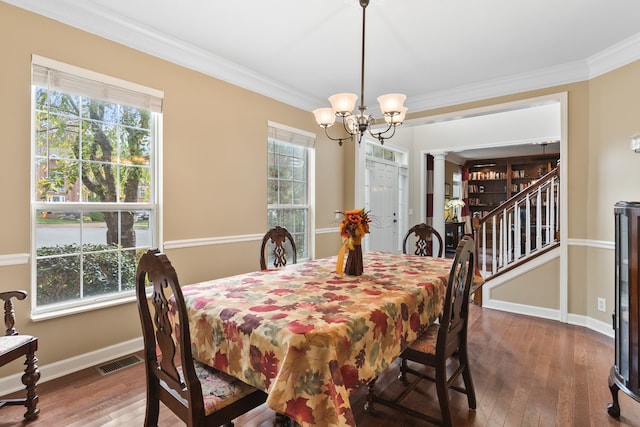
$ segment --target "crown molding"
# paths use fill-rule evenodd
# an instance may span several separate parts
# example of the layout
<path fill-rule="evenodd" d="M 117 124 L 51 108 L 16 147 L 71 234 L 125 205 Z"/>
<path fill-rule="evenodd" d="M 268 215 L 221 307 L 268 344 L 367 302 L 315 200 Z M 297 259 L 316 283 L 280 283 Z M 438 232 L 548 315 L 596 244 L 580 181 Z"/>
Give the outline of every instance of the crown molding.
<path fill-rule="evenodd" d="M 37 0 L 1 0 L 8 3 L 154 56 L 252 91 L 287 104 L 309 111 L 321 104 L 322 100 L 283 84 L 197 47 L 136 24 L 91 3 L 71 0 L 59 0 L 52 2 Z M 640 58 L 640 32 L 638 34 L 585 59 L 492 80 L 412 97 L 406 104 L 410 110 L 416 112 L 566 84 L 587 80 L 625 65 Z"/>
<path fill-rule="evenodd" d="M 448 90 L 432 92 L 408 100 L 406 106 L 412 111 L 419 111 L 449 106 L 517 93 L 582 81 L 588 79 L 588 67 L 586 61 L 576 61 L 523 73 L 469 85 L 462 86 Z"/>
<path fill-rule="evenodd" d="M 54 20 L 176 64 L 227 82 L 302 109 L 310 111 L 322 102 L 319 99 L 299 92 L 293 88 L 282 84 L 258 73 L 197 47 L 135 23 L 89 2 L 79 2 L 72 0 L 58 0 L 54 2 L 35 0 L 2 0 L 2 1 Z"/>
<path fill-rule="evenodd" d="M 640 33 L 637 34 L 614 45 L 590 57 L 587 61 L 589 68 L 589 78 L 593 78 L 614 70 L 637 60 L 640 59 Z"/>

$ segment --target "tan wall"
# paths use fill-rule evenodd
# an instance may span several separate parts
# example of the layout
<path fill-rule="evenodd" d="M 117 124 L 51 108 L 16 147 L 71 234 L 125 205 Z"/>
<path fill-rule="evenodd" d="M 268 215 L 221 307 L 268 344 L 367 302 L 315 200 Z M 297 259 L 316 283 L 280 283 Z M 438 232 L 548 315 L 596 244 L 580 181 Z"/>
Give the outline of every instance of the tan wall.
<path fill-rule="evenodd" d="M 0 2 L 0 61 L 2 65 L 0 89 L 4 101 L 0 105 L 1 136 L 0 145 L 0 180 L 3 184 L 4 209 L 0 210 L 0 256 L 30 252 L 30 70 L 32 53 L 164 91 L 164 189 L 163 194 L 164 240 L 168 241 L 262 233 L 266 228 L 267 121 L 272 121 L 311 132 L 318 131 L 312 114 L 193 71 Z M 29 302 L 22 302 L 17 305 L 21 316 L 17 324 L 18 330 L 38 336 L 40 340 L 39 363 L 45 365 L 123 342 L 141 336 L 137 310 L 134 303 L 37 322 L 28 322 Z M 258 269 L 257 242 L 207 246 L 168 251 L 183 284 Z M 319 132 L 316 145 L 317 179 L 316 194 L 316 225 L 317 229 L 336 228 L 333 210 L 344 209 L 343 174 L 344 151 Z M 0 290 L 30 289 L 30 263 L 16 266 L 1 267 Z M 334 255 L 340 244 L 339 235 L 318 234 L 316 241 L 316 257 Z"/>
<path fill-rule="evenodd" d="M 558 258 L 549 262 L 518 277 L 511 280 L 507 284 L 495 287 L 491 289 L 490 294 L 492 299 L 513 303 L 557 310 L 560 308 L 559 297 L 559 289 L 556 281 L 548 279 L 551 277 L 558 277 L 559 273 L 560 263 Z M 535 282 L 535 286 L 531 285 Z"/>
<path fill-rule="evenodd" d="M 601 242 L 612 242 L 614 238 L 614 224 L 613 205 L 619 201 L 640 201 L 640 154 L 633 153 L 630 149 L 630 137 L 640 130 L 640 109 L 638 105 L 640 93 L 640 60 L 626 66 L 591 80 L 589 84 L 589 139 L 587 180 L 576 181 L 576 185 L 587 189 L 587 208 L 585 212 L 588 223 L 585 237 L 590 241 Z M 586 258 L 588 272 L 586 276 L 587 287 L 585 315 L 610 323 L 614 302 L 614 251 L 609 248 L 589 247 Z M 597 297 L 606 297 L 607 307 L 606 313 L 597 311 Z"/>
<path fill-rule="evenodd" d="M 610 241 L 614 239 L 613 205 L 620 200 L 635 201 L 640 199 L 640 154 L 634 154 L 630 149 L 630 137 L 640 130 L 640 109 L 638 102 L 640 95 L 640 60 L 634 63 L 589 81 L 589 145 L 588 182 L 583 182 L 583 186 L 588 187 L 588 206 L 587 213 L 589 226 L 586 237 L 590 239 Z"/>

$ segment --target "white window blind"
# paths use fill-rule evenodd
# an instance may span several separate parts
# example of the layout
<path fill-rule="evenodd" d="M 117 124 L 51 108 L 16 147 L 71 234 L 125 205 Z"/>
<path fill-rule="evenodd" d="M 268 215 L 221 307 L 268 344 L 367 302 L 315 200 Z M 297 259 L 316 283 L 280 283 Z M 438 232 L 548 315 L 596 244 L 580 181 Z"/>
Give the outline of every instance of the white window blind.
<path fill-rule="evenodd" d="M 162 112 L 163 95 L 161 91 L 135 84 L 52 60 L 34 55 L 32 61 L 32 85 L 67 93 L 89 97 L 105 101 L 143 109 L 158 113 Z"/>
<path fill-rule="evenodd" d="M 268 126 L 269 139 L 293 144 L 307 148 L 314 148 L 315 142 L 315 134 L 284 125 L 269 121 Z"/>

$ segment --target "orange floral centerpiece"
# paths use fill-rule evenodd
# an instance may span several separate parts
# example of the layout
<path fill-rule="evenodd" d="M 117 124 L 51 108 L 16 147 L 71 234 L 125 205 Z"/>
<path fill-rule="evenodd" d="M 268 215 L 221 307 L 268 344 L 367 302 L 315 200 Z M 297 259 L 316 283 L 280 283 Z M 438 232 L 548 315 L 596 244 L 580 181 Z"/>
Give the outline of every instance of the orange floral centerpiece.
<path fill-rule="evenodd" d="M 340 233 L 343 243 L 338 255 L 336 270 L 339 274 L 343 274 L 343 267 L 344 255 L 348 250 L 347 261 L 344 270 L 348 275 L 361 275 L 363 271 L 361 241 L 365 234 L 369 233 L 369 224 L 371 221 L 367 212 L 363 209 L 343 211 L 344 218 L 340 226 Z"/>

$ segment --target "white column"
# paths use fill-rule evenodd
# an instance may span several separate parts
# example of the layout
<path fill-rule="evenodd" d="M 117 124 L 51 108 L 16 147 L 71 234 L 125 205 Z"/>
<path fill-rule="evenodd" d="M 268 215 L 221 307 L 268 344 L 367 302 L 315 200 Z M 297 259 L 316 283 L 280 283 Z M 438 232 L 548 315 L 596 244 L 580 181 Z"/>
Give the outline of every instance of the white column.
<path fill-rule="evenodd" d="M 430 154 L 434 157 L 433 182 L 433 227 L 442 237 L 444 246 L 445 234 L 445 219 L 444 215 L 445 197 L 444 191 L 445 177 L 445 161 L 446 153 L 442 152 Z M 443 256 L 444 254 L 444 247 L 443 249 Z"/>

